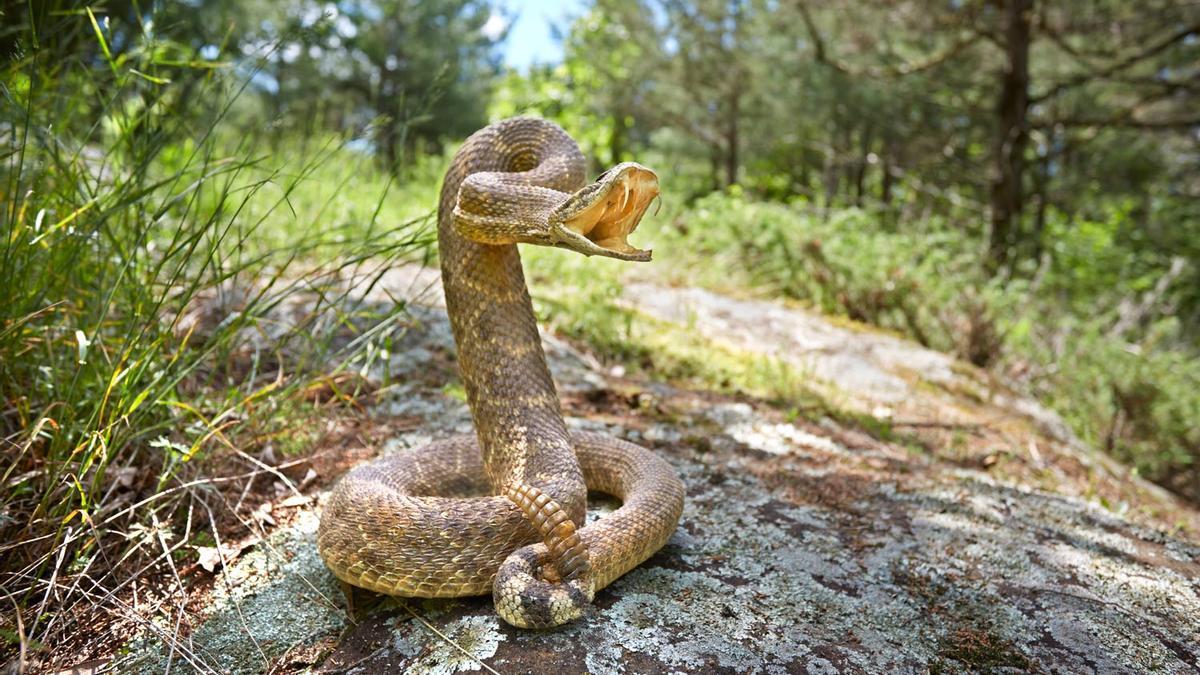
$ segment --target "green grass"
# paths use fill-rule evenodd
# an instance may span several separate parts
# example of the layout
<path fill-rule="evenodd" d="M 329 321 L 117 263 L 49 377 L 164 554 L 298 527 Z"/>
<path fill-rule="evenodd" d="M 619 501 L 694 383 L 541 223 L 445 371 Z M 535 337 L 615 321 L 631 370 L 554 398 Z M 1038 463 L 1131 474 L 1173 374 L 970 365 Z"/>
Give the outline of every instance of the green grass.
<path fill-rule="evenodd" d="M 584 342 L 602 356 L 647 376 L 671 380 L 713 390 L 754 395 L 810 414 L 832 410 L 821 394 L 810 387 L 804 374 L 776 360 L 719 345 L 673 322 L 656 319 L 620 303 L 622 273 L 632 264 L 598 258 L 588 258 L 564 251 L 526 247 L 523 252 L 538 316 L 557 331 Z"/>
<path fill-rule="evenodd" d="M 313 382 L 342 383 L 341 399 L 354 398 L 354 380 L 339 375 L 359 369 L 402 306 L 371 316 L 334 316 L 346 287 L 337 281 L 370 265 L 427 258 L 432 181 L 395 181 L 338 137 L 297 140 L 229 128 L 245 82 L 214 62 L 204 62 L 184 47 L 146 35 L 117 51 L 108 42 L 105 27 L 85 16 L 62 19 L 100 47 L 94 59 L 30 45 L 22 58 L 8 63 L 0 96 L 0 280 L 0 431 L 3 510 L 0 515 L 0 574 L 7 601 L 22 619 L 2 625 L 8 653 L 56 643 L 88 620 L 85 610 L 144 564 L 162 563 L 189 551 L 187 533 L 212 525 L 201 517 L 223 476 L 263 470 L 256 457 L 269 442 L 296 442 L 305 420 L 331 413 L 304 398 Z M 321 298 L 286 335 L 254 341 L 273 327 L 263 323 L 273 308 L 299 290 Z M 330 341 L 332 328 L 358 336 L 343 347 Z"/>
<path fill-rule="evenodd" d="M 1110 222 L 1067 223 L 1051 220 L 1056 251 L 1030 279 L 995 280 L 986 276 L 975 239 L 955 224 L 937 219 L 891 224 L 877 213 L 854 209 L 823 214 L 805 205 L 758 202 L 716 192 L 687 207 L 666 208 L 662 218 L 651 219 L 639 230 L 638 241 L 654 241 L 657 247 L 657 266 L 672 282 L 795 299 L 831 316 L 843 316 L 887 329 L 998 372 L 1058 411 L 1084 441 L 1128 463 L 1145 476 L 1191 498 L 1200 499 L 1200 355 L 1182 322 L 1168 313 L 1125 335 L 1112 334 L 1121 301 L 1155 285 L 1154 264 L 1120 247 L 1123 214 L 1114 213 Z"/>

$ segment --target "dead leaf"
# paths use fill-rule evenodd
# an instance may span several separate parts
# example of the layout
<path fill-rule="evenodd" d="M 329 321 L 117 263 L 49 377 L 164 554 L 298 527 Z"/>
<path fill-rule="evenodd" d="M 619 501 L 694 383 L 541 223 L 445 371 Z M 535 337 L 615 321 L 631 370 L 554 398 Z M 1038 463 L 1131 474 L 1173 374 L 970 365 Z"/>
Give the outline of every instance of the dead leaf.
<path fill-rule="evenodd" d="M 195 548 L 198 554 L 198 559 L 197 564 L 206 571 L 210 573 L 214 573 L 218 566 L 226 565 L 237 558 L 242 551 L 241 547 L 226 545 L 219 547 L 200 546 Z"/>
<path fill-rule="evenodd" d="M 272 507 L 269 502 L 261 504 L 251 515 L 256 520 L 274 526 L 276 522 L 271 514 Z"/>

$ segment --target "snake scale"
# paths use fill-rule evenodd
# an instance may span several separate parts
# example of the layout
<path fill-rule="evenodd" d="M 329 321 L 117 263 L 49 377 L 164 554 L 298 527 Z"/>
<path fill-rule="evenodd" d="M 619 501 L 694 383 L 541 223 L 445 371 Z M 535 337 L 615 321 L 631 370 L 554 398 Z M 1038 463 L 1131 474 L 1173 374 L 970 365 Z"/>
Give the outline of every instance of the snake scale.
<path fill-rule="evenodd" d="M 473 134 L 458 151 L 444 178 L 438 213 L 438 241 L 446 303 L 476 433 L 434 442 L 407 454 L 388 457 L 352 470 L 334 487 L 320 521 L 318 548 L 326 564 L 342 582 L 380 593 L 410 597 L 455 597 L 492 593 L 497 612 L 507 622 L 521 628 L 550 628 L 580 618 L 598 591 L 639 564 L 664 545 L 676 527 L 683 508 L 684 488 L 672 467 L 648 450 L 606 435 L 568 432 L 544 355 L 517 248 L 518 243 L 546 245 L 625 260 L 648 261 L 651 253 L 630 246 L 627 239 L 658 192 L 656 174 L 635 162 L 621 163 L 587 184 L 584 158 L 576 143 L 557 125 L 538 119 L 516 118 L 495 123 Z M 588 489 L 610 494 L 623 501 L 619 509 L 584 528 Z"/>

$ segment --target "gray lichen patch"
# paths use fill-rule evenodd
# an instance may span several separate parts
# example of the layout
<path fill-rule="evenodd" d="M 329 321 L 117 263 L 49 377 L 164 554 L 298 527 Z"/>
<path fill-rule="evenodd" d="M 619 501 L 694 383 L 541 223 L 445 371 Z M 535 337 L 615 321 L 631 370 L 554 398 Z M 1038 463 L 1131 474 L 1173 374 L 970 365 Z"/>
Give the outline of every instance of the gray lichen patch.
<path fill-rule="evenodd" d="M 499 619 L 494 616 L 463 616 L 448 622 L 440 632 L 439 641 L 431 644 L 418 632 L 404 629 L 402 625 L 397 627 L 391 648 L 396 653 L 409 659 L 404 666 L 408 672 L 436 675 L 449 675 L 459 672 L 483 670 L 484 660 L 494 656 L 499 644 L 508 638 L 498 630 Z"/>
<path fill-rule="evenodd" d="M 324 638 L 335 636 L 345 627 L 346 618 L 338 585 L 319 557 L 315 544 L 317 514 L 305 511 L 292 526 L 280 530 L 234 562 L 216 581 L 208 607 L 202 615 L 188 618 L 200 620 L 193 630 L 177 631 L 174 622 L 164 620 L 130 644 L 126 654 L 114 660 L 114 670 L 124 673 L 162 673 L 169 665 L 178 672 L 260 673 L 271 669 L 278 660 L 297 647 L 316 644 Z"/>
<path fill-rule="evenodd" d="M 713 344 L 805 374 L 805 385 L 814 389 L 843 416 L 854 416 L 892 436 L 899 434 L 915 440 L 936 456 L 961 465 L 979 464 L 1011 481 L 1037 484 L 1047 490 L 1086 496 L 1123 510 L 1135 504 L 1128 517 L 1143 522 L 1161 522 L 1167 512 L 1175 515 L 1170 525 L 1200 534 L 1200 519 L 1195 511 L 1158 487 L 1129 474 L 1128 468 L 1082 443 L 1058 415 L 1035 400 L 1012 391 L 998 379 L 950 357 L 898 337 L 856 327 L 773 300 L 734 298 L 700 288 L 668 287 L 643 282 L 627 285 L 621 302 L 656 321 L 671 324 Z M 770 453 L 786 448 L 771 439 L 789 432 L 784 428 L 743 430 L 738 434 Z"/>
<path fill-rule="evenodd" d="M 733 403 L 714 406 L 705 411 L 705 416 L 722 428 L 722 432 L 734 440 L 751 448 L 775 455 L 802 455 L 806 448 L 832 453 L 845 452 L 836 442 L 801 429 L 793 424 L 766 420 L 755 414 L 752 407 L 745 403 Z"/>
<path fill-rule="evenodd" d="M 234 562 L 179 640 L 202 670 L 381 673 L 522 672 L 668 673 L 1005 672 L 1192 672 L 1200 659 L 1200 546 L 1131 521 L 1082 497 L 1040 491 L 974 466 L 874 438 L 829 419 L 800 420 L 758 402 L 618 378 L 565 343 L 549 340 L 546 349 L 565 400 L 570 428 L 603 431 L 652 447 L 676 467 L 688 491 L 681 526 L 663 550 L 598 594 L 582 621 L 548 632 L 514 630 L 496 617 L 489 598 L 395 603 L 352 624 L 341 609 L 343 600 L 316 553 L 314 509 Z M 415 427 L 385 444 L 383 454 L 409 452 L 431 439 L 462 431 L 470 416 L 460 397 L 448 393 L 449 371 L 419 365 L 449 347 L 445 315 L 429 309 L 388 354 L 391 375 L 404 374 L 380 399 L 372 414 L 416 420 Z M 169 651 L 149 633 L 118 664 L 120 672 L 161 672 Z M 328 652 L 302 661 L 286 655 L 321 649 Z M 613 393 L 620 387 L 641 389 L 633 395 Z M 176 655 L 180 669 L 194 667 Z M 610 500 L 592 518 L 613 508 Z"/>
<path fill-rule="evenodd" d="M 681 448 L 670 455 L 690 489 L 682 528 L 662 552 L 599 594 L 594 610 L 581 622 L 545 633 L 516 631 L 496 621 L 486 600 L 456 602 L 443 616 L 425 619 L 442 634 L 459 630 L 462 620 L 473 617 L 485 634 L 471 639 L 498 645 L 487 663 L 501 672 L 552 671 L 585 665 L 589 672 L 910 672 L 994 669 L 1117 672 L 1152 669 L 1181 673 L 1200 658 L 1198 576 L 1193 573 L 1158 569 L 1122 554 L 1139 535 L 1085 502 L 979 481 L 907 491 L 884 487 L 858 496 L 865 508 L 862 515 L 783 501 L 748 471 L 747 464 L 758 460 L 733 453 L 695 453 Z M 417 647 L 444 649 L 442 639 L 416 621 L 399 616 L 404 650 L 382 649 L 360 663 L 358 672 L 382 672 L 385 663 L 416 666 Z"/>

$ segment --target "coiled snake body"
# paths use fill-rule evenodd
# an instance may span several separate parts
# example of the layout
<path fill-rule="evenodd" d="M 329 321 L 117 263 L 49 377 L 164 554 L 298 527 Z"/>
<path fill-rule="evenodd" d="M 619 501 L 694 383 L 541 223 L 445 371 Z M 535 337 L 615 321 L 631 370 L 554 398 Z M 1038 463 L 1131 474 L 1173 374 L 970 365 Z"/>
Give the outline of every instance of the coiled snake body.
<path fill-rule="evenodd" d="M 542 348 L 516 244 L 541 244 L 627 260 L 649 260 L 649 252 L 631 247 L 626 239 L 658 192 L 656 175 L 636 163 L 620 164 L 585 186 L 583 157 L 574 141 L 554 123 L 518 117 L 491 125 L 472 135 L 457 154 L 444 180 L 439 207 L 439 246 L 446 302 L 476 433 L 430 444 L 412 453 L 383 459 L 351 471 L 334 488 L 321 519 L 317 545 L 327 565 L 341 581 L 380 593 L 413 597 L 452 597 L 492 593 L 499 615 L 516 627 L 547 628 L 578 618 L 599 590 L 652 555 L 671 537 L 682 511 L 684 488 L 669 464 L 641 447 L 605 435 L 567 432 Z M 584 528 L 587 489 L 613 494 L 624 502 L 617 511 Z"/>

